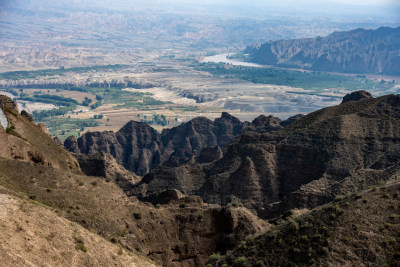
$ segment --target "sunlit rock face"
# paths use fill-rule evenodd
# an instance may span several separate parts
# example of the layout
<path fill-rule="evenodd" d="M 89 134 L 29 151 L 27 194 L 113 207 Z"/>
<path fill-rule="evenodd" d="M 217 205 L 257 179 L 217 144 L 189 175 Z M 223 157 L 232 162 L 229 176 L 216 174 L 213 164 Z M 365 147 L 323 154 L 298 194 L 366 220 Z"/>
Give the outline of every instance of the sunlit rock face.
<path fill-rule="evenodd" d="M 0 95 L 0 123 L 1 125 L 5 130 L 8 126 L 8 121 L 4 113 L 4 109 L 10 109 L 10 110 L 18 113 L 18 109 L 16 105 L 12 99 L 7 96 L 3 95 Z"/>

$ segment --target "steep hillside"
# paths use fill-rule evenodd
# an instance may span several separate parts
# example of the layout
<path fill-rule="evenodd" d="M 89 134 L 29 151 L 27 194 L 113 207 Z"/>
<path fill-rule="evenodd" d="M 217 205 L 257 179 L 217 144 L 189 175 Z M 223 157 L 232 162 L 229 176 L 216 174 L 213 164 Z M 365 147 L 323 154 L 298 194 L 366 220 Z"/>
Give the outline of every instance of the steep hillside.
<path fill-rule="evenodd" d="M 62 169 L 68 172 L 80 173 L 79 165 L 75 158 L 63 148 L 56 144 L 45 131 L 45 128 L 38 125 L 34 125 L 29 117 L 22 115 L 26 113 L 19 114 L 18 109 L 14 102 L 6 96 L 0 96 L 0 106 L 7 120 L 8 126 L 5 130 L 1 125 L 0 130 L 0 157 L 4 158 L 20 160 L 32 162 L 42 165 Z"/>
<path fill-rule="evenodd" d="M 260 127 L 248 127 L 233 144 L 229 146 L 224 157 L 213 163 L 200 165 L 196 164 L 180 166 L 178 169 L 162 167 L 146 175 L 132 192 L 141 199 L 149 198 L 160 190 L 175 187 L 187 194 L 200 195 L 205 202 L 224 205 L 234 202 L 241 202 L 245 207 L 257 210 L 259 216 L 265 218 L 274 217 L 292 208 L 312 208 L 332 200 L 337 195 L 364 189 L 370 185 L 384 184 L 387 180 L 388 174 L 399 164 L 400 160 L 400 96 L 389 95 L 378 98 L 366 97 L 357 101 L 348 101 L 337 106 L 323 109 L 305 116 L 282 128 L 277 127 L 268 131 L 260 130 Z M 358 91 L 359 95 L 365 94 Z"/>
<path fill-rule="evenodd" d="M 249 239 L 220 259 L 215 255 L 211 258 L 210 265 L 215 266 L 317 266 L 400 266 L 400 212 L 399 201 L 400 185 L 399 181 L 400 177 L 398 171 L 396 179 L 397 183 L 381 187 L 374 187 L 361 193 L 338 197 L 333 202 L 318 208 L 295 219 L 291 218 L 282 220 L 268 232 L 254 238 Z"/>
<path fill-rule="evenodd" d="M 221 117 L 213 121 L 203 117 L 199 117 L 181 125 L 171 129 L 166 129 L 160 134 L 153 128 L 149 125 L 143 122 L 130 121 L 116 133 L 110 131 L 106 132 L 88 132 L 82 136 L 77 140 L 73 137 L 68 138 L 64 144 L 68 150 L 75 153 L 90 154 L 98 152 L 105 152 L 114 156 L 118 163 L 122 165 L 127 169 L 134 172 L 139 175 L 147 174 L 151 170 L 161 165 L 178 166 L 185 163 L 197 161 L 207 162 L 215 160 L 215 154 L 209 156 L 209 151 L 205 152 L 201 158 L 201 153 L 204 148 L 213 147 L 217 146 L 221 148 L 226 147 L 234 137 L 238 135 L 246 124 L 241 122 L 236 118 L 224 112 Z"/>
<path fill-rule="evenodd" d="M 381 27 L 375 30 L 370 30 L 358 29 L 346 32 L 335 32 L 325 37 L 309 38 L 303 39 L 271 41 L 260 45 L 251 46 L 246 48 L 245 53 L 248 53 L 250 61 L 262 64 L 306 69 L 320 71 L 344 72 L 357 73 L 379 73 L 395 75 L 400 75 L 400 28 Z"/>
<path fill-rule="evenodd" d="M 1 192 L 0 197 L 0 262 L 7 265 L 18 266 L 70 266 L 74 267 L 87 266 L 117 266 L 148 267 L 156 265 L 142 256 L 134 255 L 129 251 L 116 244 L 114 244 L 89 231 L 78 224 L 61 217 L 44 205 L 31 200 L 18 198 Z M 0 192 L 7 191 L 0 187 Z"/>
<path fill-rule="evenodd" d="M 153 259 L 156 263 L 168 266 L 196 266 L 203 265 L 214 251 L 231 249 L 239 242 L 249 236 L 266 230 L 268 225 L 244 208 L 226 207 L 205 204 L 197 197 L 187 197 L 181 194 L 174 195 L 161 205 L 154 205 L 138 202 L 134 197 L 128 198 L 117 185 L 101 177 L 92 177 L 81 175 L 71 175 L 57 169 L 14 160 L 0 159 L 0 182 L 2 186 L 27 200 L 31 199 L 50 207 L 59 215 L 76 223 L 112 242 L 119 244 L 133 253 L 143 255 Z"/>

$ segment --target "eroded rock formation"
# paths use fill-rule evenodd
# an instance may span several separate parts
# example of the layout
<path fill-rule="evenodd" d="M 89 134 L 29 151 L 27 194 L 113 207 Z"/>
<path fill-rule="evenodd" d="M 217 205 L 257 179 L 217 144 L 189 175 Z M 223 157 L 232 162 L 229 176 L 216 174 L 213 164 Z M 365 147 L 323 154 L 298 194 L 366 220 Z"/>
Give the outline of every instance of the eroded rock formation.
<path fill-rule="evenodd" d="M 236 118 L 227 113 L 222 113 L 222 116 L 213 121 L 203 117 L 199 117 L 181 125 L 171 129 L 166 129 L 160 134 L 154 128 L 143 122 L 130 121 L 116 133 L 110 131 L 100 132 L 90 132 L 86 133 L 76 140 L 72 137 L 67 138 L 64 144 L 68 150 L 75 153 L 90 154 L 98 152 L 105 152 L 114 156 L 118 163 L 122 165 L 127 169 L 134 172 L 139 175 L 147 174 L 151 170 L 164 164 L 168 166 L 178 166 L 187 163 L 199 161 L 202 154 L 202 160 L 210 161 L 211 157 L 205 158 L 209 150 L 202 152 L 205 148 L 218 146 L 222 148 L 226 147 L 234 137 L 238 135 L 247 124 L 241 122 Z M 217 159 L 218 155 L 212 157 Z"/>
<path fill-rule="evenodd" d="M 261 217 L 273 217 L 291 208 L 312 208 L 333 199 L 335 195 L 362 189 L 371 184 L 384 183 L 387 172 L 400 161 L 399 151 L 400 147 L 400 95 L 389 95 L 377 98 L 364 98 L 358 101 L 350 101 L 314 112 L 299 119 L 285 127 L 281 128 L 279 122 L 271 117 L 260 117 L 229 146 L 223 158 L 211 164 L 198 164 L 184 165 L 177 168 L 159 168 L 146 175 L 133 192 L 140 198 L 145 198 L 162 190 L 173 187 L 187 194 L 195 194 L 201 196 L 206 202 L 224 205 L 234 202 L 242 202 L 246 207 L 256 209 Z M 276 127 L 274 131 L 265 131 L 269 127 Z M 258 123 L 266 120 L 266 124 Z"/>

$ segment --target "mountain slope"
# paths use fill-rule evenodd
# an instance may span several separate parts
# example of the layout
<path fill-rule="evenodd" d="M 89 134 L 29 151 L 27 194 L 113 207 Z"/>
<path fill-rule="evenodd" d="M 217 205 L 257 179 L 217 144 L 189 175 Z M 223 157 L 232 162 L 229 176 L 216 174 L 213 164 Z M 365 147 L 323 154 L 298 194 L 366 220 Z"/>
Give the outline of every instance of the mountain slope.
<path fill-rule="evenodd" d="M 223 158 L 211 164 L 184 165 L 176 169 L 162 167 L 146 175 L 132 192 L 140 198 L 145 199 L 161 190 L 176 186 L 183 192 L 201 196 L 204 201 L 224 205 L 234 202 L 240 202 L 246 207 L 257 211 L 259 216 L 265 218 L 274 217 L 292 208 L 312 208 L 334 199 L 335 195 L 362 190 L 370 185 L 385 184 L 388 176 L 400 161 L 400 95 L 389 95 L 377 98 L 364 98 L 358 101 L 350 101 L 314 112 L 303 117 L 285 127 L 267 132 L 251 127 L 241 133 L 235 142 L 229 146 Z"/>
<path fill-rule="evenodd" d="M 0 157 L 0 192 L 17 197 L 16 203 L 22 203 L 30 213 L 24 213 L 11 207 L 10 213 L 6 202 L 1 208 L 0 214 L 9 214 L 14 217 L 11 223 L 6 221 L 3 228 L 0 224 L 0 240 L 5 249 L 0 254 L 5 263 L 21 262 L 25 265 L 33 264 L 40 265 L 48 261 L 49 265 L 64 265 L 61 261 L 71 259 L 72 264 L 83 266 L 126 266 L 137 261 L 140 257 L 153 259 L 158 265 L 173 266 L 197 266 L 204 265 L 210 255 L 216 250 L 226 251 L 248 236 L 268 229 L 268 224 L 246 209 L 205 204 L 197 197 L 166 192 L 163 204 L 154 206 L 148 203 L 139 202 L 134 196 L 127 196 L 120 186 L 128 188 L 139 178 L 118 165 L 111 156 L 103 153 L 78 157 L 83 163 L 83 171 L 92 175 L 103 175 L 104 177 L 82 175 L 77 162 L 71 154 L 57 144 L 39 127 L 14 110 L 0 106 L 4 112 L 10 125 L 6 130 L 0 127 L 0 139 L 3 145 Z M 77 223 L 91 232 L 78 230 L 88 251 L 82 255 L 83 245 L 79 236 L 70 236 Z M 113 251 L 119 246 L 123 247 L 122 254 L 134 255 L 130 257 L 121 257 Z M 58 233 L 67 235 L 64 245 L 60 245 Z M 40 249 L 49 252 L 42 261 L 38 255 Z M 7 240 L 12 235 L 11 240 L 16 243 L 14 251 Z M 14 235 L 14 227 L 27 234 Z M 71 228 L 57 229 L 66 223 L 72 225 Z M 46 228 L 52 224 L 55 236 Z M 32 246 L 31 251 L 25 249 L 24 244 Z M 120 258 L 113 262 L 113 256 Z M 16 219 L 20 226 L 13 224 Z M 49 243 L 46 237 L 54 241 Z M 30 208 L 34 205 L 41 208 Z M 57 247 L 51 249 L 51 244 Z M 118 246 L 110 244 L 115 242 Z M 55 256 L 59 251 L 61 255 Z M 13 231 L 9 233 L 10 227 Z M 27 218 L 28 214 L 32 219 Z"/>
<path fill-rule="evenodd" d="M 0 127 L 0 157 L 3 158 L 13 159 L 27 161 L 46 166 L 62 169 L 67 172 L 80 173 L 79 165 L 75 158 L 62 147 L 58 146 L 43 129 L 40 125 L 35 125 L 24 115 L 18 113 L 18 109 L 14 102 L 9 98 L 5 96 L 1 96 L 0 101 L 0 107 L 3 111 L 7 120 L 8 124 L 7 128 Z"/>
<path fill-rule="evenodd" d="M 400 244 L 399 240 L 400 222 L 399 195 L 400 191 L 399 176 L 400 172 L 397 172 L 397 183 L 382 187 L 374 187 L 364 192 L 340 197 L 333 202 L 318 208 L 297 218 L 282 221 L 266 233 L 244 242 L 220 260 L 214 258 L 211 262 L 213 266 L 250 266 L 308 266 L 312 265 L 319 266 L 398 266 L 400 262 Z"/>
<path fill-rule="evenodd" d="M 307 38 L 303 39 L 271 41 L 260 45 L 250 46 L 246 48 L 245 53 L 248 53 L 250 61 L 261 64 L 306 69 L 318 71 L 345 72 L 354 73 L 378 73 L 396 75 L 400 75 L 400 28 L 381 27 L 375 30 L 370 30 L 358 29 L 346 32 L 335 32 L 325 37 Z"/>
<path fill-rule="evenodd" d="M 234 138 L 221 159 L 205 163 L 194 162 L 176 167 L 161 166 L 140 179 L 117 164 L 115 159 L 104 153 L 77 156 L 82 168 L 77 167 L 77 161 L 65 150 L 60 147 L 36 125 L 14 110 L 0 106 L 12 127 L 0 131 L 0 139 L 5 148 L 0 155 L 0 199 L 5 205 L 0 207 L 0 215 L 11 214 L 12 218 L 0 226 L 0 245 L 5 247 L 0 255 L 10 264 L 24 257 L 27 262 L 40 262 L 36 255 L 42 251 L 52 253 L 66 251 L 65 258 L 84 265 L 114 264 L 120 266 L 137 261 L 139 257 L 147 257 L 164 266 L 203 266 L 214 252 L 228 255 L 218 262 L 218 255 L 212 255 L 212 264 L 240 266 L 253 265 L 257 266 L 328 264 L 382 265 L 397 264 L 399 245 L 399 219 L 398 194 L 400 179 L 400 95 L 390 95 L 374 98 L 364 90 L 346 96 L 342 104 L 283 121 L 273 117 L 260 116 Z M 193 151 L 197 144 L 204 145 L 203 140 L 224 140 L 231 130 L 219 135 L 207 128 L 201 118 L 183 126 L 167 141 L 176 144 L 191 144 L 187 151 Z M 136 134 L 145 131 L 128 129 L 127 139 L 136 144 L 152 144 L 148 134 Z M 65 229 L 65 246 L 58 245 L 59 236 L 47 230 L 52 223 L 55 227 L 69 222 L 72 228 Z M 123 247 L 122 256 L 113 263 L 115 247 L 106 240 Z M 269 223 L 257 217 L 256 213 L 263 218 L 271 218 L 270 222 L 279 225 L 272 228 Z M 305 212 L 298 219 L 285 222 L 286 218 Z M 15 252 L 11 251 L 8 238 L 17 244 Z M 11 202 L 5 202 L 3 194 L 12 195 Z M 32 251 L 25 250 L 22 244 L 32 245 Z M 189 137 L 190 142 L 185 138 L 174 140 L 175 135 Z M 38 156 L 30 157 L 28 151 L 35 151 Z M 54 262 L 60 262 L 64 258 L 54 256 Z M 104 177 L 82 175 L 82 171 L 91 175 L 100 175 Z M 39 223 L 33 224 L 26 214 Z M 19 203 L 20 211 L 12 203 Z M 306 210 L 317 207 L 310 214 Z M 77 226 L 78 224 L 87 229 L 90 233 Z M 166 145 L 160 137 L 159 144 Z M 58 246 L 52 251 L 51 244 Z M 331 201 L 335 202 L 319 207 Z"/>
<path fill-rule="evenodd" d="M 0 263 L 15 266 L 71 266 L 75 267 L 82 266 L 130 266 L 135 267 L 156 266 L 144 258 L 133 254 L 127 250 L 102 238 L 79 225 L 59 216 L 44 205 L 28 200 L 19 198 L 6 194 L 1 193 L 0 196 L 0 223 L 1 227 L 0 234 Z M 5 190 L 0 187 L 0 192 Z"/>
<path fill-rule="evenodd" d="M 0 184 L 13 194 L 22 196 L 24 200 L 33 199 L 38 202 L 53 208 L 60 216 L 77 223 L 108 240 L 119 244 L 134 254 L 141 254 L 153 259 L 156 263 L 168 266 L 196 266 L 203 265 L 214 251 L 218 249 L 224 251 L 233 248 L 235 244 L 249 236 L 266 230 L 268 225 L 244 208 L 225 207 L 205 204 L 199 198 L 180 195 L 169 199 L 166 204 L 153 206 L 147 203 L 138 202 L 134 197 L 129 198 L 117 185 L 100 177 L 93 177 L 69 174 L 57 169 L 14 160 L 0 159 Z"/>

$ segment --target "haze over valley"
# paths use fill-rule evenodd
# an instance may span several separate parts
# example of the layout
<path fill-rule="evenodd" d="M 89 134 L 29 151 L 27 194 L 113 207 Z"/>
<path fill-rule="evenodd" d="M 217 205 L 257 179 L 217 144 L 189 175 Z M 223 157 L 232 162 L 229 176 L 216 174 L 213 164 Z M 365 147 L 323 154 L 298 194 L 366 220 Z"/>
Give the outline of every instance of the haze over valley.
<path fill-rule="evenodd" d="M 95 108 L 85 108 L 93 105 L 79 105 L 73 109 L 76 113 L 67 115 L 73 119 L 87 119 L 100 116 L 98 120 L 86 123 L 73 122 L 70 126 L 60 127 L 61 119 L 43 120 L 52 134 L 65 138 L 70 134 L 76 135 L 87 130 L 117 130 L 131 119 L 152 121 L 154 115 L 166 117 L 166 123 L 154 124 L 155 128 L 173 126 L 199 115 L 214 119 L 223 111 L 227 111 L 243 120 L 251 120 L 261 113 L 271 114 L 284 119 L 299 113 L 307 113 L 322 107 L 338 103 L 342 96 L 354 89 L 370 89 L 376 95 L 397 91 L 397 84 L 376 87 L 383 77 L 387 82 L 393 82 L 393 77 L 369 76 L 371 82 L 369 88 L 362 88 L 366 80 L 355 78 L 348 84 L 331 83 L 314 86 L 323 77 L 306 77 L 306 83 L 284 82 L 290 74 L 284 71 L 276 77 L 282 82 L 264 80 L 259 83 L 230 74 L 217 74 L 198 64 L 207 56 L 226 53 L 241 53 L 247 46 L 272 40 L 325 36 L 333 32 L 361 28 L 374 29 L 381 26 L 398 26 L 397 5 L 393 3 L 380 4 L 372 13 L 370 5 L 358 5 L 356 13 L 326 11 L 333 3 L 315 3 L 310 1 L 303 5 L 293 4 L 291 9 L 285 5 L 260 2 L 250 3 L 211 1 L 193 5 L 191 1 L 118 1 L 109 6 L 106 1 L 26 1 L 5 1 L 0 8 L 1 20 L 0 72 L 54 69 L 54 73 L 50 72 L 15 75 L 11 73 L 1 75 L 0 85 L 3 89 L 16 91 L 21 90 L 28 95 L 40 92 L 45 94 L 47 89 L 50 94 L 73 97 L 80 104 L 85 96 L 92 100 L 106 98 Z M 89 88 L 98 83 L 110 85 L 137 84 L 140 90 L 131 90 L 130 100 L 114 96 L 110 97 Z M 51 106 L 33 104 L 25 101 L 28 112 Z M 131 104 L 143 100 L 143 95 L 154 100 L 150 106 Z M 84 87 L 85 94 L 68 93 L 72 87 Z M 75 67 L 94 67 L 94 69 L 71 69 Z M 330 80 L 343 79 L 337 75 Z M 339 2 L 342 7 L 351 7 Z M 113 65 L 108 68 L 95 67 Z M 308 11 L 304 12 L 306 6 L 310 7 Z"/>

